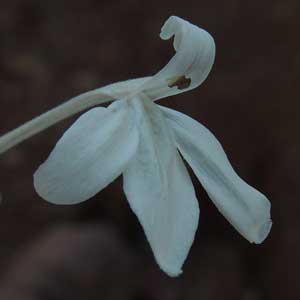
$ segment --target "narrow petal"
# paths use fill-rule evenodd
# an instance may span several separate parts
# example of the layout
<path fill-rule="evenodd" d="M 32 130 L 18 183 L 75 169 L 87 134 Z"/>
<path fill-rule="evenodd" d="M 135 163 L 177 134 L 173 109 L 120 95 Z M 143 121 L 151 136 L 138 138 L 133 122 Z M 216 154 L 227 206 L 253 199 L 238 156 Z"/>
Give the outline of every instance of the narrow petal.
<path fill-rule="evenodd" d="M 124 107 L 118 107 L 119 102 L 116 102 L 108 108 L 94 108 L 82 115 L 64 134 L 58 142 L 48 158 L 38 169 L 34 175 L 34 185 L 36 190 L 41 197 L 50 202 L 58 204 L 72 204 L 81 202 L 86 200 L 93 196 L 120 175 L 123 170 L 136 151 L 138 143 L 138 135 L 137 131 L 133 125 L 129 111 Z"/>
<path fill-rule="evenodd" d="M 229 162 L 223 148 L 211 132 L 202 125 L 189 117 L 183 114 L 173 110 L 161 107 L 163 112 L 174 131 L 177 144 L 180 151 L 190 165 L 210 197 L 219 210 L 241 235 L 251 242 L 260 243 L 265 239 L 270 231 L 272 223 L 270 217 L 270 202 L 265 196 L 242 180 L 235 172 Z"/>
<path fill-rule="evenodd" d="M 198 223 L 199 214 L 199 210 L 197 201 L 192 183 L 183 162 L 176 149 L 174 141 L 158 107 L 150 101 L 144 104 L 137 101 L 135 107 L 139 125 L 140 133 L 140 141 L 137 153 L 129 163 L 124 173 L 124 190 L 130 205 L 142 225 L 157 262 L 162 270 L 171 276 L 178 276 L 181 272 L 181 268 L 193 242 Z"/>
<path fill-rule="evenodd" d="M 171 16 L 165 23 L 161 30 L 160 37 L 165 40 L 169 39 L 174 35 L 174 41 L 173 43 L 176 53 L 165 67 L 151 79 L 146 81 L 143 87 L 143 90 L 150 90 L 146 94 L 153 99 L 159 99 L 164 97 L 181 93 L 197 87 L 206 79 L 212 67 L 215 56 L 215 44 L 211 35 L 204 30 L 176 16 Z M 159 88 L 154 89 L 155 86 L 162 86 Z"/>

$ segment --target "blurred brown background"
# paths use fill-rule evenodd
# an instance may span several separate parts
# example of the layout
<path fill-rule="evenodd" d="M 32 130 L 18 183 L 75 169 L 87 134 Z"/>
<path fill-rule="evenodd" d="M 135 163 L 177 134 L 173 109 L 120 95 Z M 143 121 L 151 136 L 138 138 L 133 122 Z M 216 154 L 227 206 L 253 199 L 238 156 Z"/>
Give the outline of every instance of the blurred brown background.
<path fill-rule="evenodd" d="M 217 211 L 198 182 L 193 178 L 201 209 L 200 224 L 195 241 L 184 267 L 184 274 L 175 279 L 169 278 L 157 267 L 140 225 L 128 205 L 122 190 L 121 179 L 113 183 L 91 200 L 80 205 L 67 207 L 51 205 L 38 197 L 33 188 L 32 174 L 49 153 L 58 139 L 75 118 L 67 120 L 23 143 L 0 157 L 0 189 L 3 199 L 0 209 L 0 300 L 121 299 L 144 300 L 223 299 L 256 300 L 299 299 L 300 238 L 299 163 L 299 132 L 300 5 L 298 0 L 248 1 L 237 0 L 159 1 L 119 1 L 1 0 L 0 6 L 0 135 L 78 93 L 116 81 L 153 74 L 165 64 L 173 53 L 171 43 L 161 41 L 158 36 L 162 23 L 172 14 L 180 16 L 208 30 L 215 39 L 217 47 L 216 63 L 208 79 L 201 87 L 189 93 L 162 100 L 161 104 L 177 109 L 199 120 L 213 131 L 222 143 L 238 173 L 271 199 L 274 225 L 270 237 L 261 245 L 251 245 L 238 234 Z"/>

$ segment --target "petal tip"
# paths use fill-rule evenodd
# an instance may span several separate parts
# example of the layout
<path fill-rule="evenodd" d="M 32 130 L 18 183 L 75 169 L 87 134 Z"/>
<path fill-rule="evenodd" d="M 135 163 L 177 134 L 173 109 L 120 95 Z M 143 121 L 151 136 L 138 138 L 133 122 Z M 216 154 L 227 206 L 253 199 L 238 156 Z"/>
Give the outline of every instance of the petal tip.
<path fill-rule="evenodd" d="M 39 169 L 41 168 L 38 168 L 34 174 L 33 177 L 33 185 L 36 192 L 40 197 L 48 202 L 49 202 L 44 195 L 43 188 L 41 188 L 41 185 L 39 181 Z"/>
<path fill-rule="evenodd" d="M 48 196 L 48 193 L 45 187 L 46 186 L 42 184 L 41 176 L 41 172 L 43 164 L 39 166 L 39 167 L 35 172 L 33 175 L 33 185 L 36 192 L 42 199 L 50 203 L 56 204 L 60 204 L 61 203 L 52 200 L 51 197 Z"/>
<path fill-rule="evenodd" d="M 180 271 L 172 272 L 166 272 L 167 275 L 173 278 L 179 277 L 183 272 L 182 270 L 178 270 Z"/>
<path fill-rule="evenodd" d="M 169 276 L 173 278 L 180 276 L 183 272 L 181 268 L 177 268 L 173 266 L 167 266 L 158 262 L 158 264 L 161 270 L 167 274 Z"/>
<path fill-rule="evenodd" d="M 253 241 L 253 243 L 258 244 L 260 244 L 266 239 L 270 232 L 272 227 L 272 221 L 273 220 L 269 219 L 264 222 L 260 224 L 253 229 L 254 236 L 256 236 L 256 237 Z"/>
<path fill-rule="evenodd" d="M 66 197 L 65 199 L 63 198 L 59 198 L 52 193 L 48 182 L 48 178 L 44 178 L 45 175 L 43 171 L 44 164 L 41 164 L 35 172 L 33 176 L 33 185 L 36 192 L 41 198 L 49 203 L 57 205 L 74 205 L 82 202 L 86 200 L 84 199 L 80 200 Z"/>

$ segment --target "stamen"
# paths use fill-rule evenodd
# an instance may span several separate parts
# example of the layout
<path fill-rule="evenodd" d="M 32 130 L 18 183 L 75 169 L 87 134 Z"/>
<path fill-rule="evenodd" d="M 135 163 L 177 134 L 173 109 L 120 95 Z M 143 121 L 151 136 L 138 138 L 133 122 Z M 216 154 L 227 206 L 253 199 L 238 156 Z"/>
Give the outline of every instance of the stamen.
<path fill-rule="evenodd" d="M 191 83 L 191 79 L 186 77 L 183 75 L 178 77 L 171 83 L 167 85 L 171 88 L 175 86 L 180 90 L 181 90 L 185 89 L 189 87 Z"/>

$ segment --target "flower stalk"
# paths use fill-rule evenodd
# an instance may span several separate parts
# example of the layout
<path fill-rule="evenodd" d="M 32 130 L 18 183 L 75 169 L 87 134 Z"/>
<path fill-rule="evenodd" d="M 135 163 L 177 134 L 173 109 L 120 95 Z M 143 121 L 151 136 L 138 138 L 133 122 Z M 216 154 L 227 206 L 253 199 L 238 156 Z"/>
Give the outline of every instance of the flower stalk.
<path fill-rule="evenodd" d="M 79 112 L 97 105 L 103 104 L 110 101 L 115 100 L 115 98 L 105 94 L 100 94 L 97 90 L 88 92 L 73 98 L 64 103 L 29 121 L 4 135 L 0 137 L 0 154 L 3 153 L 18 144 L 36 134 L 69 117 Z"/>

